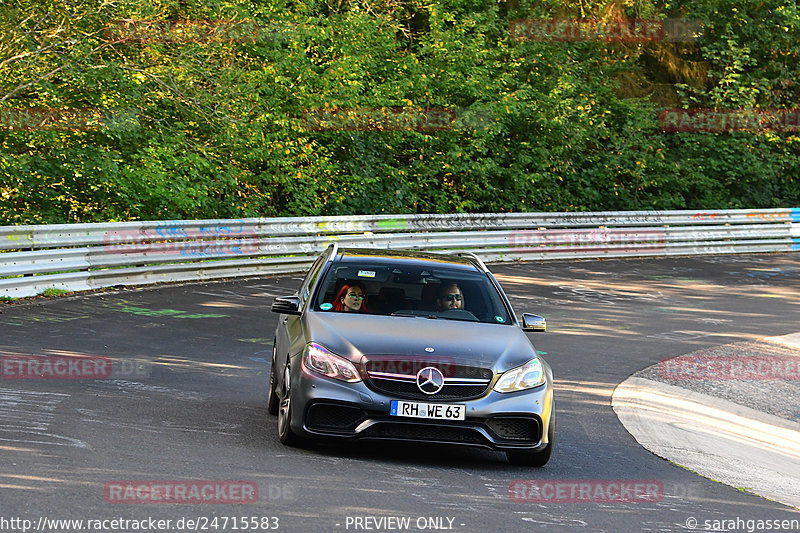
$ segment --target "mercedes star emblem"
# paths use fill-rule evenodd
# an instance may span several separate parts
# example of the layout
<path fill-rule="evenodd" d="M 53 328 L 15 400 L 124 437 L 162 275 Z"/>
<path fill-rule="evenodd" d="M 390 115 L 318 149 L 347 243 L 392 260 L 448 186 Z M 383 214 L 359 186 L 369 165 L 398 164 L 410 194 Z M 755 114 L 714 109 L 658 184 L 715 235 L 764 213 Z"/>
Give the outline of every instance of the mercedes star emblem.
<path fill-rule="evenodd" d="M 444 387 L 444 377 L 441 371 L 434 367 L 425 367 L 418 372 L 416 378 L 416 382 L 419 389 L 424 393 L 428 395 L 432 395 L 437 393 Z"/>

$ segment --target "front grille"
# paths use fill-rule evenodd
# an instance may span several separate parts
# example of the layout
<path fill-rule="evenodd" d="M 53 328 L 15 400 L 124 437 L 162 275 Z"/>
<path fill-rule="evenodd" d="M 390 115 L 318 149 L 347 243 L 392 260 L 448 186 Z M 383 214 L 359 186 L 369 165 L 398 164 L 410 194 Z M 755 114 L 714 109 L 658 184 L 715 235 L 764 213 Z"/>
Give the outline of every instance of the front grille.
<path fill-rule="evenodd" d="M 326 430 L 351 431 L 356 427 L 356 425 L 366 418 L 366 414 L 362 409 L 350 406 L 334 404 L 316 403 L 309 408 L 306 420 L 306 424 L 309 429 Z"/>
<path fill-rule="evenodd" d="M 405 382 L 390 380 L 377 379 L 371 378 L 372 388 L 383 393 L 394 397 L 418 400 L 433 401 L 446 401 L 465 400 L 482 396 L 487 387 L 486 385 L 445 385 L 439 393 L 432 395 L 428 395 L 420 391 L 415 381 Z"/>
<path fill-rule="evenodd" d="M 444 361 L 436 361 L 421 359 L 378 358 L 369 360 L 366 364 L 367 385 L 377 392 L 398 398 L 426 401 L 459 401 L 481 397 L 487 392 L 493 376 L 491 369 L 475 366 L 457 365 Z M 429 366 L 438 368 L 444 376 L 445 382 L 443 387 L 437 394 L 429 395 L 424 393 L 416 386 L 416 374 L 422 369 Z"/>
<path fill-rule="evenodd" d="M 486 444 L 486 439 L 476 430 L 460 427 L 447 427 L 429 424 L 380 423 L 370 427 L 360 435 L 364 438 L 409 439 L 436 442 L 449 443 Z"/>
<path fill-rule="evenodd" d="M 534 442 L 541 440 L 541 427 L 539 421 L 531 418 L 509 417 L 495 417 L 486 421 L 486 424 L 493 433 L 501 439 Z"/>
<path fill-rule="evenodd" d="M 367 373 L 380 372 L 414 376 L 422 369 L 430 366 L 438 368 L 446 377 L 491 379 L 493 373 L 490 369 L 477 365 L 457 365 L 445 358 L 435 359 L 425 356 L 411 356 L 407 358 L 374 356 L 370 356 L 366 364 Z"/>

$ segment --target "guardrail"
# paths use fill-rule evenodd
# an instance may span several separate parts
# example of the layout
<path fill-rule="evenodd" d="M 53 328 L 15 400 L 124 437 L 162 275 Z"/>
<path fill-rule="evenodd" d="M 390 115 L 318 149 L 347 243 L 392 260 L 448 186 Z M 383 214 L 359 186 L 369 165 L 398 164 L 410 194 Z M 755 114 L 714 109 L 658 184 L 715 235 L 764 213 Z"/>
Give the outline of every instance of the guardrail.
<path fill-rule="evenodd" d="M 594 213 L 530 213 L 426 215 L 381 215 L 322 217 L 13 226 L 0 226 L 0 297 L 30 297 L 50 288 L 74 291 L 119 286 L 305 271 L 317 254 L 335 240 L 345 246 L 416 249 L 434 251 L 471 251 L 487 262 L 532 260 L 800 251 L 800 209 L 765 209 L 759 210 L 598 212 Z"/>

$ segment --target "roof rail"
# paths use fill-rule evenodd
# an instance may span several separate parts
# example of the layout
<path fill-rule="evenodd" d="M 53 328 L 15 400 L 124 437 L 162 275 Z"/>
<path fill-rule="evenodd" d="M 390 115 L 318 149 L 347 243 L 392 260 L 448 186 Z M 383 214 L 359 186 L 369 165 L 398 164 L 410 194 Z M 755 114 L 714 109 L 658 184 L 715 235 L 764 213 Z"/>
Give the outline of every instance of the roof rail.
<path fill-rule="evenodd" d="M 330 262 L 334 260 L 338 253 L 338 244 L 337 242 L 333 242 L 327 247 L 329 248 L 333 248 L 331 253 L 326 261 Z"/>
<path fill-rule="evenodd" d="M 470 252 L 461 251 L 459 252 L 452 252 L 452 254 L 460 257 L 464 257 L 472 259 L 480 267 L 483 272 L 489 272 L 489 270 L 484 263 L 481 258 L 474 253 Z"/>

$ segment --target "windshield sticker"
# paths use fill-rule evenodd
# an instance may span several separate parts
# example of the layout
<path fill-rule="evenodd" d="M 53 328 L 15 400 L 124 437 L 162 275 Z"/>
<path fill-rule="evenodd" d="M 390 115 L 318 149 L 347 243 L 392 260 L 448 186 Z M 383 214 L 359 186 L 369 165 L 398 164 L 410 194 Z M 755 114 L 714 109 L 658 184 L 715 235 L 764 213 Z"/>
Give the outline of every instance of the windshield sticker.
<path fill-rule="evenodd" d="M 330 303 L 323 303 L 320 305 L 320 309 L 325 311 L 329 310 L 333 308 L 333 305 Z"/>
<path fill-rule="evenodd" d="M 371 278 L 375 278 L 377 272 L 373 271 L 359 270 L 358 272 L 358 276 L 361 277 Z"/>
<path fill-rule="evenodd" d="M 495 316 L 495 320 L 500 323 L 504 323 L 505 321 L 505 319 L 501 316 Z"/>

